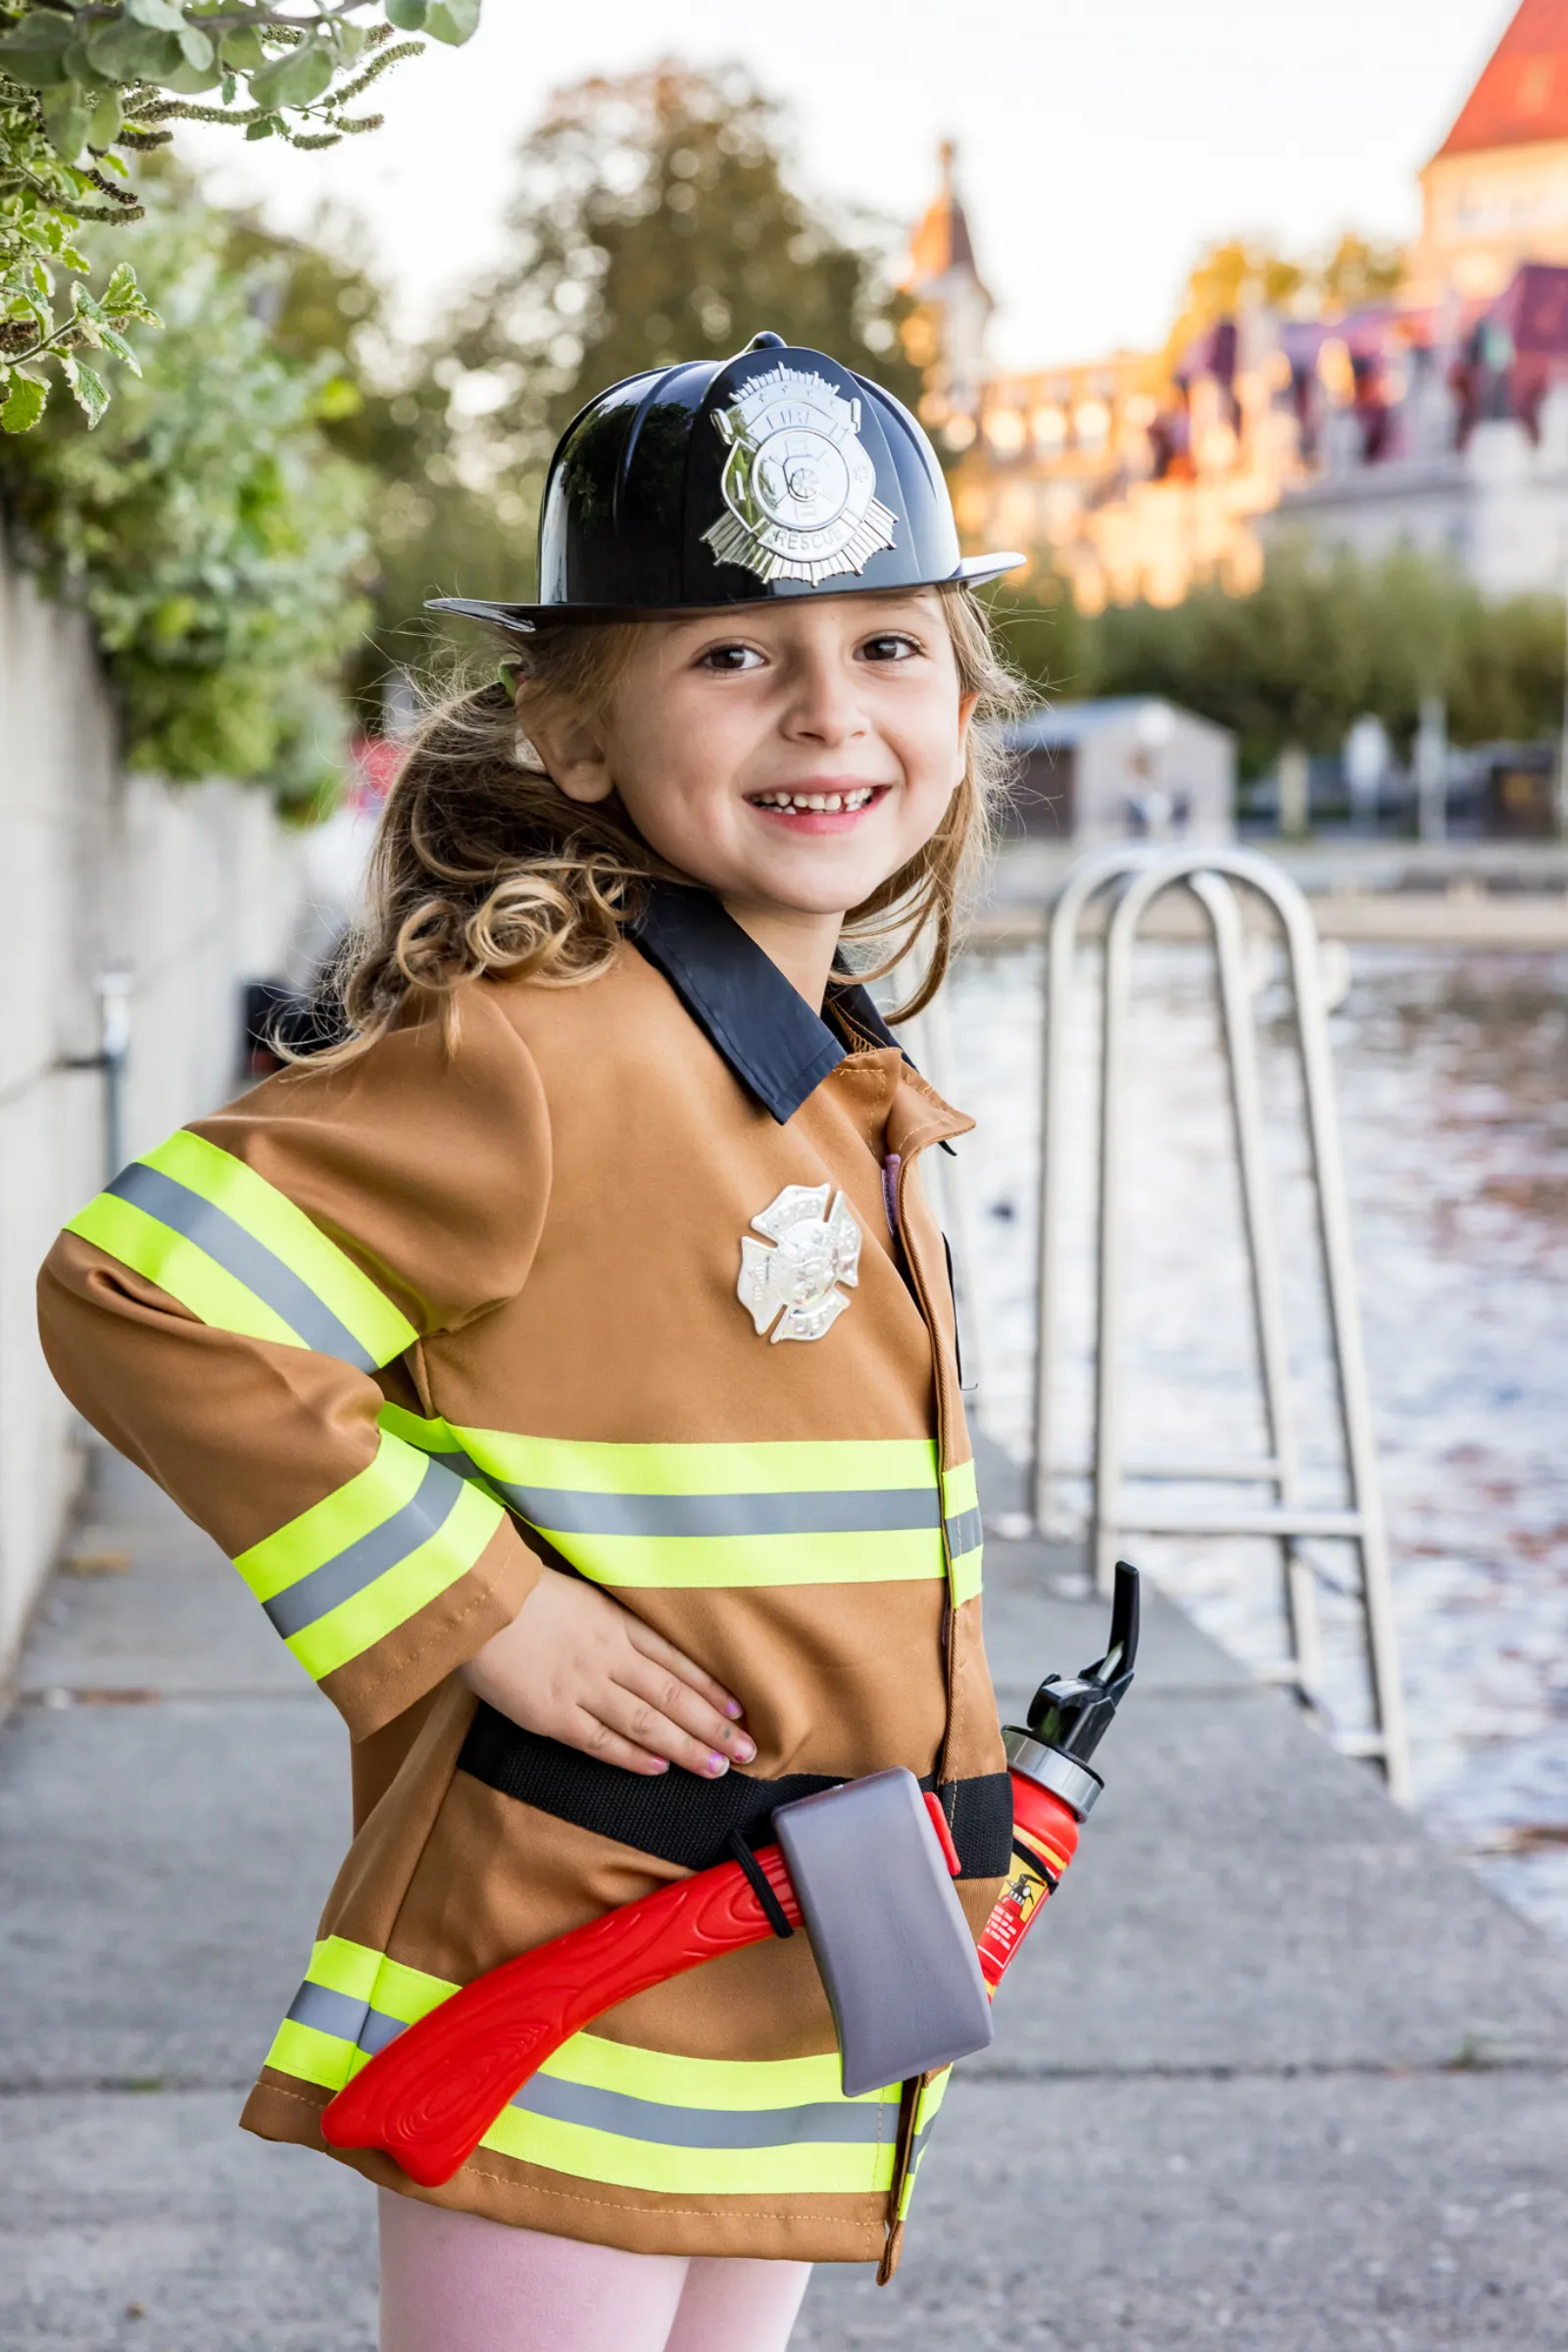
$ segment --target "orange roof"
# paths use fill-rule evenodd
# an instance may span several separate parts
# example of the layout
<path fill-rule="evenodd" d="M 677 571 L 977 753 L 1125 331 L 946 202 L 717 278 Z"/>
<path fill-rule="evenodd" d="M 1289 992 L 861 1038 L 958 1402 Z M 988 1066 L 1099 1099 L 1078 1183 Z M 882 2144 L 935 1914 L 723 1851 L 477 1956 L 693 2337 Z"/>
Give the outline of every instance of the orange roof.
<path fill-rule="evenodd" d="M 955 146 L 947 140 L 940 147 L 941 188 L 915 230 L 910 243 L 906 284 L 911 290 L 917 290 L 957 270 L 979 276 L 966 217 L 954 185 Z"/>
<path fill-rule="evenodd" d="M 1568 0 L 1523 0 L 1438 154 L 1442 156 L 1568 138 Z"/>

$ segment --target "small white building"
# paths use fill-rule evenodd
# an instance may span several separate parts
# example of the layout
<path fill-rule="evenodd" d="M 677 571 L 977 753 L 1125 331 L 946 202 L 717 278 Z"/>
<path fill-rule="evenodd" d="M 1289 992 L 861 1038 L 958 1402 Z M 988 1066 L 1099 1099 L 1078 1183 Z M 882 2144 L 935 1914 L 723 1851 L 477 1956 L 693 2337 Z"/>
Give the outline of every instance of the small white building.
<path fill-rule="evenodd" d="M 1230 731 L 1157 697 L 1127 697 L 1047 706 L 1009 727 L 1008 742 L 1017 759 L 1012 795 L 1013 826 L 1031 837 L 1056 838 L 1085 846 L 1119 839 L 1225 841 L 1234 837 L 1235 739 Z"/>

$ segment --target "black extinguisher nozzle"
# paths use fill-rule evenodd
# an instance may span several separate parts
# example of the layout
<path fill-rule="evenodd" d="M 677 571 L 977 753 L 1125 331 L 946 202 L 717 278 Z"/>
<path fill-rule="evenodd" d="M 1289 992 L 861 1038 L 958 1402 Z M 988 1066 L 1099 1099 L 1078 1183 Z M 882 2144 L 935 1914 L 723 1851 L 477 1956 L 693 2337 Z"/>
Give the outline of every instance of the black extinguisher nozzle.
<path fill-rule="evenodd" d="M 1104 1655 L 1074 1678 L 1049 1677 L 1040 1685 L 1028 1712 L 1028 1732 L 1037 1740 L 1085 1764 L 1095 1751 L 1133 1680 L 1140 1630 L 1140 1579 L 1138 1570 L 1123 1560 L 1116 1564 L 1109 1644 Z"/>

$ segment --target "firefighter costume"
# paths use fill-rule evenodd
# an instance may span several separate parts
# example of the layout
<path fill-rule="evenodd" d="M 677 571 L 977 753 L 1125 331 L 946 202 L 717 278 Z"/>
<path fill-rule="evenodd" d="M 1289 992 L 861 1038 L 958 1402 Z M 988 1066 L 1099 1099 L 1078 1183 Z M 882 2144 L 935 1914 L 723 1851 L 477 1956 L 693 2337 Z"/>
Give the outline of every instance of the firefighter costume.
<path fill-rule="evenodd" d="M 67 1395 L 228 1551 L 280 1637 L 343 1713 L 352 1740 L 356 1837 L 242 2121 L 260 2135 L 321 2147 L 319 2112 L 370 2053 L 468 1979 L 767 1834 L 775 1804 L 896 1764 L 939 1788 L 963 1867 L 957 1889 L 977 1937 L 1009 1863 L 1010 1792 L 980 1639 L 980 1527 L 943 1241 L 919 1189 L 920 1155 L 968 1127 L 908 1065 L 861 988 L 835 984 L 820 1018 L 707 891 L 659 883 L 603 974 L 567 990 L 496 973 L 462 984 L 456 1046 L 418 1012 L 343 1067 L 285 1071 L 134 1161 L 66 1229 L 40 1280 L 44 1347 Z M 855 2261 L 881 2257 L 946 2079 L 845 2099 L 827 2004 L 805 1937 L 754 1946 L 621 2004 L 547 2061 L 446 2187 L 417 2192 L 385 2155 L 342 2156 L 375 2181 L 502 2222 L 640 2251 Z M 542 523 L 542 606 L 480 609 L 517 628 L 544 611 L 649 611 L 963 577 L 942 480 L 919 427 L 886 395 L 823 358 L 763 340 L 730 363 L 635 379 L 592 404 L 558 452 Z M 589 1577 L 742 1696 L 757 1759 L 717 1781 L 629 1774 L 521 1729 L 477 1700 L 456 1672 L 513 1618 L 542 1573 Z"/>

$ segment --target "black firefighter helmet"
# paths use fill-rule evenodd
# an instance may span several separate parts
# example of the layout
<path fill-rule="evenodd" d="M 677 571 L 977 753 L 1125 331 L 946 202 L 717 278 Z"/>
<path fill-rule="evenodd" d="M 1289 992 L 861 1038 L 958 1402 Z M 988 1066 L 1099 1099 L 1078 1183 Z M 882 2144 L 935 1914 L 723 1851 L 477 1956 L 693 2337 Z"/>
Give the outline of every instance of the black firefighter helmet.
<path fill-rule="evenodd" d="M 727 362 L 695 362 L 634 375 L 598 394 L 569 424 L 552 459 L 541 516 L 538 602 L 516 605 L 460 598 L 433 599 L 428 609 L 486 619 L 525 632 L 544 618 L 634 617 L 823 593 L 900 591 L 948 582 L 987 582 L 1025 562 L 1017 553 L 961 557 L 947 486 L 928 437 L 910 413 L 886 391 L 826 356 L 764 332 Z"/>

